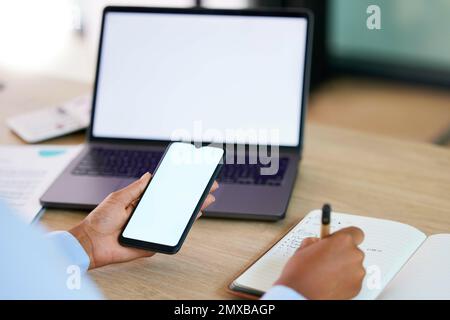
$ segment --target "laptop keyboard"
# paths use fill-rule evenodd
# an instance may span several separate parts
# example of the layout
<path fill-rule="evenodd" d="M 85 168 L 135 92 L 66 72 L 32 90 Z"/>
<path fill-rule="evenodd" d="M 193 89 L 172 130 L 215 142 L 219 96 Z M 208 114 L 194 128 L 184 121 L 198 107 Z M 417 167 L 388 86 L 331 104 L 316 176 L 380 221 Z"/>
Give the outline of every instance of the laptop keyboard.
<path fill-rule="evenodd" d="M 260 163 L 254 164 L 225 164 L 217 180 L 221 183 L 253 184 L 262 185 L 271 185 L 275 186 L 280 185 L 283 179 L 288 163 L 288 158 L 279 158 L 279 168 L 276 174 L 272 175 L 261 175 L 261 169 L 265 167 L 269 167 L 271 165 L 264 165 Z"/>
<path fill-rule="evenodd" d="M 120 149 L 91 148 L 89 152 L 85 155 L 71 173 L 75 175 L 102 176 L 127 177 L 139 177 L 148 172 L 153 172 L 164 152 L 156 151 L 128 150 Z"/>
<path fill-rule="evenodd" d="M 86 176 L 108 176 L 138 178 L 146 172 L 154 172 L 159 161 L 163 154 L 161 151 L 149 151 L 99 148 L 91 148 L 89 152 L 81 160 L 73 170 L 71 174 Z M 281 184 L 288 165 L 288 158 L 279 158 L 279 171 L 274 175 L 261 175 L 261 168 L 268 167 L 271 165 L 255 164 L 225 164 L 217 180 L 221 183 L 254 184 L 261 185 L 271 185 L 276 186 Z"/>

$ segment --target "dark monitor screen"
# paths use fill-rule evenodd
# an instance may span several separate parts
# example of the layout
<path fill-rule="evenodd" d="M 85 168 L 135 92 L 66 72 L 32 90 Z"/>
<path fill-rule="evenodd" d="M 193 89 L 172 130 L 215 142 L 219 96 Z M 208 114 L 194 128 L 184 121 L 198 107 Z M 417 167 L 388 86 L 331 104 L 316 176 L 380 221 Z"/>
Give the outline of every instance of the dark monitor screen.
<path fill-rule="evenodd" d="M 331 60 L 331 64 L 339 68 L 351 68 L 365 71 L 382 73 L 388 75 L 396 75 L 439 82 L 450 83 L 450 1 L 446 0 L 329 0 L 328 12 L 327 45 Z M 379 29 L 373 28 L 375 14 L 370 5 L 376 5 L 379 9 Z M 370 25 L 373 29 L 368 28 L 368 19 Z"/>

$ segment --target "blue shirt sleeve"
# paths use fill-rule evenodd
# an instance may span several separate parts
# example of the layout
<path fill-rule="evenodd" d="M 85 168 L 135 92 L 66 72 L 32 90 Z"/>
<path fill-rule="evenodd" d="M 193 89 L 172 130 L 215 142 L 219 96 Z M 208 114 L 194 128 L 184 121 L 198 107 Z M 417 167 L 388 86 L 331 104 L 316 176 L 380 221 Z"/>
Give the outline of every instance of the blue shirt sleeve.
<path fill-rule="evenodd" d="M 261 299 L 262 300 L 305 300 L 307 299 L 294 290 L 288 287 L 280 285 L 276 285 L 270 289 L 265 293 Z"/>
<path fill-rule="evenodd" d="M 90 260 L 88 255 L 84 249 L 75 237 L 70 233 L 66 231 L 55 231 L 47 234 L 47 238 L 57 245 L 61 251 L 65 254 L 68 260 L 71 264 L 79 266 L 79 267 L 82 272 L 86 272 L 88 269 L 90 264 Z"/>
<path fill-rule="evenodd" d="M 62 233 L 45 237 L 45 232 L 42 227 L 29 225 L 23 222 L 8 208 L 0 203 L 0 299 L 88 299 L 101 299 L 102 296 L 94 284 L 85 272 L 88 265 L 86 258 L 80 250 L 81 246 L 70 234 Z"/>

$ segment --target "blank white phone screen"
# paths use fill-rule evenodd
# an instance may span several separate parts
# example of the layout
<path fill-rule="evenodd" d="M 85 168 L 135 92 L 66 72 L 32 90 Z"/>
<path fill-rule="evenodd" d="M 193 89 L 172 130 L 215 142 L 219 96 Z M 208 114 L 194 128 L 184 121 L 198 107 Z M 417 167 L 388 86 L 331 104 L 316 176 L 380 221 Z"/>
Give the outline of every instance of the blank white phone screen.
<path fill-rule="evenodd" d="M 177 245 L 200 199 L 223 156 L 223 149 L 210 147 L 197 148 L 191 144 L 181 143 L 172 143 L 163 159 L 123 233 L 123 237 L 137 240 L 171 246 Z"/>

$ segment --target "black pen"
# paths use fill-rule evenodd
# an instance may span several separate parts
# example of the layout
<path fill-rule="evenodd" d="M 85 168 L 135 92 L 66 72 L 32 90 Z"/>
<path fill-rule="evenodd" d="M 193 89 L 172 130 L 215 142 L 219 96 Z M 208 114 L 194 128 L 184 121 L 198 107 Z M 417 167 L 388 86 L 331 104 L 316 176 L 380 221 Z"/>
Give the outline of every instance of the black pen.
<path fill-rule="evenodd" d="M 331 206 L 328 204 L 324 204 L 322 208 L 321 224 L 321 228 L 320 237 L 323 238 L 327 237 L 330 233 L 331 212 Z"/>

